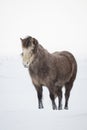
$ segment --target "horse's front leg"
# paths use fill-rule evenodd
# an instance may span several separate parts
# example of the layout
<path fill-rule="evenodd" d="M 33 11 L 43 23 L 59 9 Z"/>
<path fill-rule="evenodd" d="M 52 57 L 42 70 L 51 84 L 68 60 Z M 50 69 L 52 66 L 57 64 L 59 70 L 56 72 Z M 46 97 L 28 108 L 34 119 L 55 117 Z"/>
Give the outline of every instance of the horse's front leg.
<path fill-rule="evenodd" d="M 50 92 L 50 97 L 52 102 L 52 106 L 53 110 L 57 110 L 57 107 L 55 102 L 55 98 L 53 94 L 51 93 Z"/>
<path fill-rule="evenodd" d="M 35 84 L 36 91 L 37 91 L 38 103 L 38 108 L 41 109 L 43 108 L 42 97 L 42 90 L 43 92 L 42 86 L 36 86 Z"/>
<path fill-rule="evenodd" d="M 50 86 L 49 89 L 50 98 L 52 102 L 52 106 L 53 110 L 57 110 L 57 107 L 55 102 L 55 98 L 54 91 Z"/>

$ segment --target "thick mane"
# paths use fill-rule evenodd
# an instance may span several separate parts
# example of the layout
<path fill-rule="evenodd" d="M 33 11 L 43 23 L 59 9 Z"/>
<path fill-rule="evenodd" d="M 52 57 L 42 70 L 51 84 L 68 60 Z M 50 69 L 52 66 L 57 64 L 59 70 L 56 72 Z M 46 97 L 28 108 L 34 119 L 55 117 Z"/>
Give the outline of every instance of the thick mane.
<path fill-rule="evenodd" d="M 44 56 L 48 56 L 50 54 L 46 49 L 42 47 L 43 46 L 38 43 L 37 52 L 38 59 L 39 57 L 44 58 Z"/>

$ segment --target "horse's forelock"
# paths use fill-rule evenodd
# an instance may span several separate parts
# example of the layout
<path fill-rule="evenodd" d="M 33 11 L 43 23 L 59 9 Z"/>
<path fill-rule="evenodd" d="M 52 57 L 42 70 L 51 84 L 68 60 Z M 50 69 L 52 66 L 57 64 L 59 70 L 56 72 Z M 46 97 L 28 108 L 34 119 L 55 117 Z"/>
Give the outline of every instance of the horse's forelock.
<path fill-rule="evenodd" d="M 32 37 L 28 36 L 27 38 L 23 39 L 22 40 L 22 44 L 23 48 L 28 48 L 31 43 L 31 41 Z"/>

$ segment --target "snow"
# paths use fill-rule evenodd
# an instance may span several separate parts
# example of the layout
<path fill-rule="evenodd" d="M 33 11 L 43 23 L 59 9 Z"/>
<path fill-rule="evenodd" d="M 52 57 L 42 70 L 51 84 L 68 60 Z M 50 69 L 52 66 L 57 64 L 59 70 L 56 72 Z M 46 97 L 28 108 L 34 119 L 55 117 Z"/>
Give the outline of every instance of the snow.
<path fill-rule="evenodd" d="M 83 130 L 87 130 L 87 101 L 86 103 L 87 95 L 87 88 L 86 86 L 87 78 L 86 74 L 87 70 L 87 58 L 77 58 L 78 64 L 78 72 L 77 77 L 72 90 L 69 102 L 69 110 L 64 110 L 64 109 L 60 111 L 58 110 L 52 110 L 51 102 L 49 98 L 49 94 L 47 89 L 45 88 L 44 87 L 43 101 L 44 105 L 44 109 L 40 110 L 37 107 L 37 98 L 36 91 L 32 84 L 31 79 L 28 73 L 27 69 L 23 68 L 22 61 L 20 56 L 0 56 L 0 130 L 37 130 L 54 130 L 78 130 L 76 129 Z M 63 105 L 64 103 L 64 96 L 63 98 Z"/>
<path fill-rule="evenodd" d="M 85 53 L 87 54 L 86 43 L 87 45 L 87 0 L 14 0 L 0 0 L 0 37 L 1 35 L 0 42 L 0 54 L 13 53 L 19 54 L 21 50 L 20 37 L 23 38 L 27 36 L 27 35 L 35 37 L 45 48 L 49 48 L 50 51 L 53 51 L 57 49 L 60 50 L 68 50 L 74 53 L 76 53 L 80 54 Z"/>
<path fill-rule="evenodd" d="M 39 0 L 14 0 L 16 1 L 8 0 L 9 1 L 4 0 L 0 0 L 0 130 L 37 130 L 79 130 L 87 130 L 87 100 L 86 102 L 87 96 L 87 78 L 86 74 L 87 70 L 87 47 L 86 49 L 87 41 L 87 1 L 85 0 L 44 0 L 43 1 Z M 76 80 L 73 88 L 71 92 L 71 96 L 69 102 L 69 110 L 55 111 L 52 110 L 51 102 L 49 96 L 48 89 L 44 88 L 43 100 L 44 106 L 44 110 L 40 110 L 36 107 L 38 106 L 37 101 L 37 97 L 36 92 L 32 84 L 31 79 L 28 73 L 27 69 L 24 68 L 22 64 L 21 57 L 17 55 L 21 52 L 21 46 L 20 37 L 23 38 L 27 36 L 27 35 L 35 37 L 39 42 L 41 44 L 51 52 L 58 50 L 58 51 L 63 50 L 68 50 L 74 54 L 78 62 L 78 72 Z M 64 103 L 64 96 L 63 98 L 63 105 Z"/>

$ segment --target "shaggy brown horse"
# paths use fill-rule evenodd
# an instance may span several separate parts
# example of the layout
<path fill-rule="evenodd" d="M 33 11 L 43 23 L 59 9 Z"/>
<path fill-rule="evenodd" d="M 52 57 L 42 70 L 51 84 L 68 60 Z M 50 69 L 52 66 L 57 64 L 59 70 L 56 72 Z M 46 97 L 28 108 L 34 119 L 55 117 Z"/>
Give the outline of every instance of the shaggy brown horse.
<path fill-rule="evenodd" d="M 66 51 L 50 53 L 40 45 L 36 39 L 29 36 L 30 37 L 24 38 L 26 39 L 21 39 L 22 45 L 22 51 L 23 49 L 22 55 L 24 67 L 27 67 L 29 70 L 30 75 L 33 83 L 36 89 L 38 98 L 38 106 L 39 108 L 43 108 L 42 97 L 42 87 L 45 86 L 48 88 L 50 96 L 52 103 L 52 107 L 53 109 L 57 109 L 56 103 L 55 102 L 55 98 L 58 97 L 58 109 L 61 110 L 62 108 L 62 89 L 64 85 L 65 87 L 65 109 L 68 109 L 68 102 L 70 94 L 70 92 L 73 86 L 74 81 L 76 77 L 77 69 L 77 65 L 76 61 L 74 57 L 71 53 Z"/>

